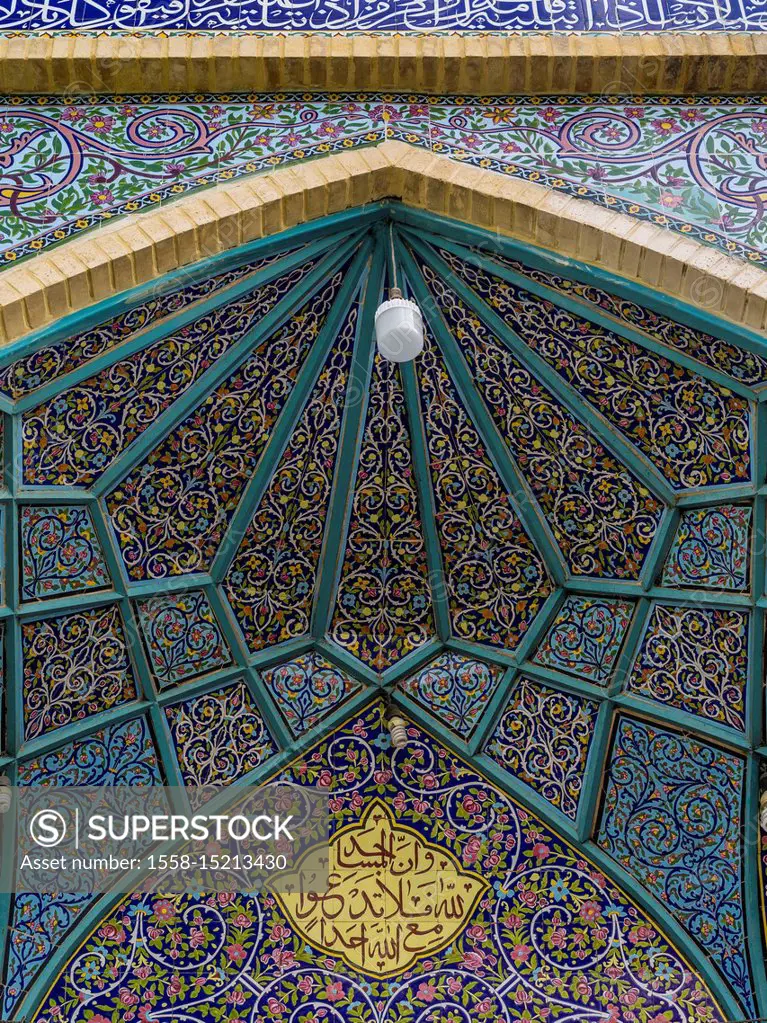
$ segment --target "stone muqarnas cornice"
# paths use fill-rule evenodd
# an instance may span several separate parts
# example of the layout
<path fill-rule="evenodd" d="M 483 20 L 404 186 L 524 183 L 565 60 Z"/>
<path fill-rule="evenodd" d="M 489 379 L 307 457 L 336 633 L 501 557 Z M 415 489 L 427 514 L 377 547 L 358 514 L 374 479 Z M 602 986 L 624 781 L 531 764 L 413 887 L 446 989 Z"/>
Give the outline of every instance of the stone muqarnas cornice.
<path fill-rule="evenodd" d="M 692 33 L 600 34 L 446 35 L 239 35 L 147 34 L 100 36 L 8 36 L 0 38 L 0 89 L 4 93 L 213 93 L 306 90 L 329 91 L 384 91 L 479 95 L 550 94 L 704 94 L 767 93 L 767 33 Z"/>
<path fill-rule="evenodd" d="M 388 198 L 546 248 L 694 303 L 758 331 L 767 327 L 767 273 L 692 240 L 533 183 L 459 163 L 400 142 L 391 141 L 369 148 L 335 154 L 214 187 L 148 212 L 122 218 L 0 273 L 0 344 L 6 344 L 67 315 L 195 262 L 312 220 Z"/>

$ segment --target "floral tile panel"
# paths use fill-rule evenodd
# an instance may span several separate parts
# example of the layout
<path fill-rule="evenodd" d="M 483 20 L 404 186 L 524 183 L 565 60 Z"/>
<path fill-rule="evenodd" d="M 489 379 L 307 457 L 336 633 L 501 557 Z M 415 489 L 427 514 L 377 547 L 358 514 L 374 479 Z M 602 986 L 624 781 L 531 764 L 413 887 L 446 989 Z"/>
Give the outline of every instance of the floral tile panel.
<path fill-rule="evenodd" d="M 722 505 L 718 507 L 684 510 L 663 571 L 662 582 L 664 586 L 715 588 L 740 591 L 748 589 L 749 571 L 750 535 L 752 512 L 749 506 Z"/>
<path fill-rule="evenodd" d="M 107 588 L 111 582 L 90 510 L 83 506 L 23 506 L 20 513 L 21 593 L 23 601 L 59 597 L 70 593 Z"/>
<path fill-rule="evenodd" d="M 30 1023 L 54 1023 L 79 1017 L 90 1023 L 121 1021 L 126 1012 L 210 1023 L 300 1019 L 307 1014 L 331 1021 L 422 1020 L 573 1020 L 573 1016 L 621 1018 L 620 992 L 631 991 L 631 1012 L 645 1023 L 722 1023 L 726 1018 L 697 971 L 623 890 L 553 830 L 414 723 L 407 728 L 411 747 L 393 756 L 379 704 L 374 704 L 297 757 L 282 775 L 292 783 L 330 790 L 330 859 L 336 886 L 333 904 L 347 908 L 323 928 L 322 903 L 299 906 L 299 895 L 288 892 L 210 896 L 202 893 L 162 896 L 140 892 L 126 895 L 97 921 L 69 962 L 62 964 Z M 383 901 L 377 874 L 366 865 L 377 860 L 382 845 L 398 852 L 391 881 L 400 878 L 402 897 Z M 418 942 L 384 941 L 382 933 L 411 934 L 414 922 L 423 922 Z M 195 948 L 198 956 L 185 958 L 183 972 L 171 952 Z M 459 883 L 465 898 L 451 896 Z"/>
<path fill-rule="evenodd" d="M 531 787 L 570 819 L 575 820 L 583 784 L 583 778 L 600 703 L 580 696 L 554 690 L 533 680 L 521 677 L 511 698 L 484 751 L 488 755 L 512 775 Z"/>
<path fill-rule="evenodd" d="M 282 94 L 250 96 L 84 98 L 68 105 L 49 98 L 12 98 L 0 107 L 0 151 L 8 183 L 0 196 L 0 251 L 8 262 L 38 251 L 117 214 L 146 208 L 186 191 L 319 154 L 397 138 L 462 161 L 525 178 L 670 229 L 760 264 L 765 261 L 767 221 L 759 198 L 765 187 L 762 165 L 767 125 L 762 98 L 704 98 L 560 97 L 500 98 L 352 95 L 296 97 Z M 634 0 L 621 0 L 616 9 L 625 12 L 629 24 L 641 27 L 647 8 Z M 708 5 L 681 0 L 674 7 L 696 18 Z M 567 0 L 560 10 L 581 11 L 580 1 Z M 45 182 L 36 173 L 41 159 L 45 161 Z M 18 0 L 12 0 L 11 10 L 28 11 Z M 481 21 L 481 4 L 470 7 Z M 738 8 L 742 0 L 726 0 Z"/>
<path fill-rule="evenodd" d="M 294 735 L 299 736 L 312 728 L 363 688 L 361 683 L 350 677 L 342 670 L 317 653 L 310 653 L 271 668 L 260 670 L 261 677 Z"/>
<path fill-rule="evenodd" d="M 621 718 L 614 740 L 598 839 L 599 844 L 659 899 L 701 947 L 705 949 L 739 995 L 748 1016 L 756 1013 L 746 947 L 741 849 L 742 809 L 745 763 L 743 758 L 702 741 L 636 720 Z"/>
<path fill-rule="evenodd" d="M 398 688 L 417 702 L 462 737 L 467 738 L 474 730 L 500 682 L 504 669 L 492 664 L 450 651 L 441 655 L 418 672 L 398 683 Z"/>
<path fill-rule="evenodd" d="M 568 595 L 559 610 L 554 621 L 533 657 L 534 662 L 549 668 L 580 676 L 599 685 L 607 685 L 615 668 L 633 612 L 632 602 L 603 598 Z"/>

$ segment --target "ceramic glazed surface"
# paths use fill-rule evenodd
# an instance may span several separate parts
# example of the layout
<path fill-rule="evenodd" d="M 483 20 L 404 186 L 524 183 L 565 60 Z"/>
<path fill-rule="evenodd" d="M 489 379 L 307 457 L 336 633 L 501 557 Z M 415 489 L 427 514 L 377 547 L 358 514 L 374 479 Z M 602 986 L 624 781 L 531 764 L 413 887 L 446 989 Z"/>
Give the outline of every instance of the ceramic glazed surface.
<path fill-rule="evenodd" d="M 321 32 L 524 31 L 555 31 L 760 30 L 765 26 L 763 7 L 753 0 L 727 0 L 726 4 L 684 2 L 647 4 L 632 0 L 572 0 L 557 6 L 538 0 L 484 0 L 478 3 L 451 3 L 446 0 L 427 5 L 413 0 L 390 0 L 377 4 L 343 1 L 339 3 L 317 0 L 297 6 L 275 0 L 265 3 L 247 2 L 230 7 L 215 0 L 185 0 L 177 4 L 154 0 L 138 6 L 125 0 L 110 5 L 91 0 L 32 7 L 17 0 L 8 0 L 0 19 L 0 30 L 67 30 L 92 31 L 183 30 L 283 32 Z"/>
<path fill-rule="evenodd" d="M 50 330 L 0 357 L 0 383 L 7 454 L 3 491 L 3 770 L 25 785 L 93 783 L 239 786 L 279 774 L 328 790 L 334 834 L 350 834 L 362 850 L 381 832 L 419 856 L 439 850 L 445 877 L 419 876 L 361 932 L 354 913 L 380 899 L 366 875 L 335 852 L 339 894 L 354 910 L 336 927 L 291 899 L 139 896 L 101 903 L 89 896 L 15 896 L 8 905 L 3 1012 L 43 1023 L 146 1023 L 167 1018 L 233 1023 L 426 1020 L 443 1005 L 445 1021 L 627 1020 L 631 1023 L 710 1023 L 759 1015 L 764 984 L 759 916 L 747 894 L 756 888 L 756 850 L 743 835 L 755 812 L 763 718 L 761 660 L 765 504 L 762 400 L 767 352 L 757 339 L 644 304 L 644 296 L 396 205 L 384 205 L 271 240 L 146 289 L 128 303 Z M 426 313 L 426 347 L 415 364 L 398 367 L 376 356 L 372 319 L 395 259 L 399 283 Z M 443 892 L 459 881 L 467 893 L 456 912 L 433 919 L 417 951 L 396 938 L 423 891 Z M 408 746 L 393 755 L 383 721 L 389 699 L 408 720 Z"/>
<path fill-rule="evenodd" d="M 719 98 L 571 97 L 493 98 L 368 95 L 285 95 L 85 98 L 69 105 L 51 97 L 16 97 L 0 105 L 0 155 L 2 170 L 0 250 L 7 262 L 20 259 L 118 214 L 147 208 L 192 189 L 324 153 L 398 139 L 474 165 L 525 178 L 660 225 L 755 262 L 763 263 L 767 229 L 762 201 L 767 125 L 763 97 Z M 703 12 L 706 5 L 696 4 L 689 11 Z"/>
<path fill-rule="evenodd" d="M 481 1015 L 508 1023 L 523 1018 L 573 1019 L 573 1014 L 619 1011 L 619 990 L 634 991 L 632 1002 L 646 1018 L 722 1019 L 707 993 L 659 931 L 614 884 L 538 819 L 478 776 L 474 770 L 416 726 L 410 729 L 411 752 L 392 756 L 387 733 L 380 730 L 380 708 L 374 705 L 332 735 L 333 751 L 326 741 L 313 748 L 283 775 L 298 783 L 327 785 L 333 808 L 333 830 L 354 834 L 357 848 L 365 850 L 369 835 L 391 834 L 405 857 L 409 847 L 439 850 L 448 872 L 462 877 L 469 892 L 462 916 L 445 918 L 441 940 L 428 942 L 423 956 L 412 956 L 393 940 L 383 955 L 364 921 L 355 920 L 355 910 L 367 897 L 375 907 L 375 885 L 346 861 L 337 878 L 334 905 L 342 898 L 351 912 L 323 940 L 316 922 L 287 897 L 136 896 L 125 899 L 86 940 L 34 1019 L 39 1022 L 118 1019 L 128 1011 L 171 1014 L 192 1005 L 197 1020 L 278 1020 L 306 1011 L 334 1019 L 386 1020 L 424 1016 L 436 1009 L 459 1020 Z M 404 929 L 407 916 L 392 901 L 384 916 L 392 934 Z M 203 953 L 180 974 L 168 953 L 174 947 L 188 956 L 193 948 Z M 477 825 L 493 819 L 494 830 L 478 838 Z M 440 917 L 436 908 L 434 919 L 422 922 L 424 935 Z M 414 877 L 410 887 L 431 882 L 426 875 Z M 545 929 L 537 923 L 542 913 L 551 921 Z M 567 929 L 571 920 L 579 937 Z M 392 863 L 392 880 L 400 865 Z"/>

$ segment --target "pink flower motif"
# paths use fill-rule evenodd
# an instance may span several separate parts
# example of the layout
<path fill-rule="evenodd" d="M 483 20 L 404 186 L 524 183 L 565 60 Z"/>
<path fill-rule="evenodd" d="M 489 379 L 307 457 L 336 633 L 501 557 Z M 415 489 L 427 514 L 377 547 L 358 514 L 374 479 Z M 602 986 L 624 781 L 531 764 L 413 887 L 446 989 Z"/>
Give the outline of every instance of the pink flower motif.
<path fill-rule="evenodd" d="M 532 853 L 533 856 L 540 861 L 547 859 L 550 854 L 550 849 L 548 845 L 539 841 L 533 846 Z"/>
<path fill-rule="evenodd" d="M 175 907 L 170 900 L 158 900 L 152 905 L 153 912 L 159 921 L 167 921 L 175 916 Z"/>
<path fill-rule="evenodd" d="M 227 946 L 225 950 L 230 960 L 230 961 L 239 963 L 245 959 L 247 954 L 245 949 L 241 943 L 234 943 L 228 946 Z"/>
<path fill-rule="evenodd" d="M 313 982 L 309 976 L 301 976 L 297 984 L 297 987 L 303 994 L 310 995 L 314 988 Z"/>
<path fill-rule="evenodd" d="M 513 946 L 511 953 L 511 957 L 515 963 L 520 963 L 528 962 L 531 951 L 530 946 L 521 943 Z"/>
<path fill-rule="evenodd" d="M 67 106 L 61 115 L 61 120 L 75 122 L 83 118 L 86 114 L 82 108 L 71 106 Z"/>
<path fill-rule="evenodd" d="M 111 204 L 114 200 L 113 193 L 108 189 L 104 189 L 99 191 L 91 193 L 90 199 L 97 205 L 106 205 Z"/>
<path fill-rule="evenodd" d="M 651 126 L 660 134 L 666 136 L 671 134 L 679 129 L 679 124 L 672 118 L 667 117 L 665 118 L 657 118 L 651 121 Z"/>
<path fill-rule="evenodd" d="M 85 130 L 90 131 L 94 134 L 99 135 L 103 135 L 108 133 L 114 125 L 114 117 L 106 115 L 95 114 L 88 120 L 84 126 Z"/>
<path fill-rule="evenodd" d="M 683 203 L 683 198 L 680 196 L 676 196 L 669 193 L 662 193 L 660 197 L 660 204 L 667 208 L 676 208 Z"/>
<path fill-rule="evenodd" d="M 331 122 L 324 122 L 319 129 L 319 134 L 331 138 L 336 138 L 342 134 L 342 129 L 338 124 Z"/>
<path fill-rule="evenodd" d="M 329 982 L 327 986 L 325 994 L 329 1002 L 336 1002 L 344 997 L 344 991 L 343 984 L 339 981 L 334 982 Z"/>
<path fill-rule="evenodd" d="M 636 118 L 638 119 L 644 117 L 645 113 L 645 108 L 641 106 L 628 106 L 625 111 L 626 116 L 630 118 Z"/>
<path fill-rule="evenodd" d="M 272 954 L 273 961 L 277 967 L 284 971 L 285 971 L 291 968 L 295 965 L 295 957 L 293 951 L 285 949 L 277 949 Z"/>
<path fill-rule="evenodd" d="M 420 984 L 416 992 L 416 998 L 428 1003 L 432 1002 L 437 997 L 437 987 L 431 982 L 427 983 L 425 982 Z"/>

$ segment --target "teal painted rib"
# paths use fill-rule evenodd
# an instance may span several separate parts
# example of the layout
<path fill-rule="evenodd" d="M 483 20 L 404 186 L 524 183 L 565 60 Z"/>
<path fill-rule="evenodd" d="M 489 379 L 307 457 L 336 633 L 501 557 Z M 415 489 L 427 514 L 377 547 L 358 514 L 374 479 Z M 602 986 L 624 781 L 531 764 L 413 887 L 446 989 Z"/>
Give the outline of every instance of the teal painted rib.
<path fill-rule="evenodd" d="M 374 315 L 380 299 L 385 259 L 381 236 L 379 231 L 363 301 L 352 367 L 346 393 L 357 398 L 356 406 L 351 402 L 346 403 L 339 441 L 338 455 L 324 537 L 311 628 L 312 635 L 317 639 L 324 637 L 330 628 L 340 574 L 342 570 L 345 550 L 345 540 L 354 494 L 356 471 L 364 430 L 374 352 Z"/>
<path fill-rule="evenodd" d="M 435 638 L 412 651 L 381 674 L 381 682 L 388 687 L 393 686 L 396 682 L 413 674 L 444 652 L 445 646 L 439 639 Z"/>
<path fill-rule="evenodd" d="M 156 704 L 152 704 L 148 712 L 150 727 L 156 746 L 161 769 L 165 779 L 165 784 L 170 788 L 169 799 L 173 813 L 186 814 L 190 812 L 190 805 L 168 724 L 163 709 Z"/>
<path fill-rule="evenodd" d="M 526 632 L 514 652 L 516 661 L 519 665 L 526 662 L 538 646 L 552 623 L 560 606 L 565 592 L 557 590 L 550 594 Z"/>
<path fill-rule="evenodd" d="M 662 520 L 654 538 L 653 543 L 640 573 L 639 580 L 645 591 L 651 589 L 660 578 L 675 536 L 681 516 L 677 510 L 666 508 Z"/>
<path fill-rule="evenodd" d="M 612 579 L 606 580 L 582 576 L 572 576 L 567 581 L 566 588 L 568 592 L 588 596 L 610 596 L 624 598 L 637 598 L 644 595 L 644 591 L 640 582 Z"/>
<path fill-rule="evenodd" d="M 401 364 L 400 371 L 408 417 L 414 473 L 418 494 L 421 525 L 425 543 L 431 595 L 438 637 L 444 642 L 451 637 L 451 630 L 449 606 L 447 596 L 447 581 L 442 560 L 442 553 L 435 523 L 436 513 L 424 426 L 421 414 L 417 380 L 413 363 Z"/>
<path fill-rule="evenodd" d="M 183 700 L 185 701 L 207 693 L 207 692 L 223 688 L 233 681 L 244 678 L 247 668 L 238 664 L 234 664 L 217 671 L 208 673 L 202 676 L 184 680 L 173 686 L 159 690 L 156 695 L 155 699 L 159 707 L 165 707 Z"/>
<path fill-rule="evenodd" d="M 508 651 L 498 647 L 491 648 L 479 643 L 452 637 L 445 645 L 446 649 L 458 652 L 468 657 L 477 657 L 500 665 L 513 667 L 517 666 L 518 660 L 515 652 Z"/>
<path fill-rule="evenodd" d="M 407 234 L 408 242 L 412 247 L 450 287 L 463 303 L 477 315 L 518 360 L 525 364 L 575 418 L 586 426 L 595 437 L 656 496 L 668 505 L 673 503 L 674 492 L 653 463 L 595 410 L 569 383 L 565 381 L 536 353 L 471 289 L 458 279 L 434 250 L 424 244 L 415 235 Z"/>
<path fill-rule="evenodd" d="M 257 673 L 253 668 L 248 668 L 243 676 L 245 683 L 253 698 L 255 706 L 262 717 L 273 740 L 279 750 L 292 750 L 293 736 L 279 711 L 271 694 Z"/>
<path fill-rule="evenodd" d="M 688 589 L 668 587 L 652 587 L 646 595 L 656 600 L 667 602 L 687 604 L 722 606 L 746 609 L 752 606 L 753 600 L 748 594 L 714 589 Z"/>
<path fill-rule="evenodd" d="M 171 291 L 185 284 L 191 284 L 263 257 L 267 257 L 283 249 L 309 244 L 329 233 L 348 238 L 350 230 L 356 232 L 363 230 L 387 213 L 387 203 L 371 203 L 363 209 L 349 210 L 252 242 L 171 272 L 156 280 L 148 282 L 97 303 L 61 319 L 3 348 L 0 358 L 0 368 L 4 368 L 40 348 L 91 329 L 153 296 Z"/>
<path fill-rule="evenodd" d="M 617 662 L 607 691 L 609 696 L 613 696 L 623 691 L 627 684 L 633 664 L 636 658 L 651 617 L 652 605 L 648 599 L 640 599 L 634 609 L 630 624 L 625 636 Z"/>
<path fill-rule="evenodd" d="M 17 866 L 16 837 L 17 814 L 13 810 L 4 816 L 2 823 L 3 854 L 0 858 L 0 909 L 0 965 L 7 964 L 7 947 L 10 940 L 14 897 L 10 894 L 14 886 Z M 0 767 L 0 772 L 8 777 L 11 786 L 17 786 L 17 769 L 15 761 Z M 5 965 L 2 978 L 6 977 L 7 965 Z"/>
<path fill-rule="evenodd" d="M 73 605 L 72 594 L 62 597 L 27 602 L 20 606 L 15 613 L 20 620 L 27 621 L 36 621 L 51 617 L 58 614 L 71 613 L 88 609 L 107 606 L 116 602 L 119 598 L 119 592 L 110 589 L 106 590 L 83 591 L 76 594 L 77 603 Z"/>
<path fill-rule="evenodd" d="M 415 298 L 422 308 L 430 311 L 428 321 L 448 368 L 450 375 L 458 393 L 487 449 L 488 454 L 510 499 L 515 512 L 528 536 L 538 549 L 556 586 L 563 583 L 566 571 L 563 558 L 529 488 L 519 472 L 506 444 L 502 439 L 488 410 L 472 382 L 468 368 L 410 253 L 397 242 L 398 260 L 405 272 Z"/>
<path fill-rule="evenodd" d="M 496 690 L 484 711 L 478 723 L 468 744 L 468 752 L 470 756 L 475 756 L 480 754 L 490 739 L 497 723 L 511 698 L 513 692 L 516 675 L 516 669 L 509 666 L 503 674 Z"/>
<path fill-rule="evenodd" d="M 767 974 L 765 970 L 764 945 L 765 937 L 762 930 L 761 903 L 765 893 L 756 891 L 761 879 L 759 860 L 761 852 L 759 822 L 760 773 L 758 760 L 752 757 L 748 761 L 746 773 L 746 786 L 742 807 L 744 826 L 742 848 L 744 885 L 743 889 L 746 941 L 749 965 L 759 1013 L 767 1016 Z M 748 883 L 749 878 L 755 880 L 756 884 Z"/>
<path fill-rule="evenodd" d="M 519 669 L 525 676 L 541 682 L 551 688 L 585 697 L 591 700 L 601 701 L 607 698 L 607 691 L 606 687 L 595 684 L 580 676 L 557 671 L 532 661 L 526 661 Z"/>
<path fill-rule="evenodd" d="M 131 470 L 144 461 L 159 441 L 171 431 L 252 354 L 253 349 L 283 325 L 344 261 L 359 243 L 359 238 L 356 236 L 330 254 L 285 297 L 275 306 L 223 356 L 219 359 L 176 401 L 171 404 L 155 422 L 122 451 L 91 488 L 99 496 L 108 494 Z"/>
<path fill-rule="evenodd" d="M 633 716 L 652 721 L 656 727 L 664 728 L 670 725 L 687 734 L 697 732 L 702 740 L 710 739 L 722 746 L 726 746 L 742 754 L 749 753 L 751 745 L 744 733 L 732 727 L 678 708 L 643 695 L 638 691 L 617 693 L 613 698 L 615 704 Z"/>
<path fill-rule="evenodd" d="M 197 320 L 259 288 L 301 265 L 324 254 L 335 240 L 337 245 L 345 239 L 339 238 L 321 239 L 224 288 L 220 288 L 207 298 L 201 299 L 166 317 L 69 373 L 62 375 L 51 383 L 43 386 L 28 396 L 17 400 L 14 404 L 15 411 L 24 412 L 54 397 L 63 390 L 78 384 L 120 361 L 148 347 L 155 342 L 175 333 Z M 186 284 L 192 283 L 185 279 Z"/>
<path fill-rule="evenodd" d="M 125 585 L 125 592 L 134 600 L 152 596 L 172 594 L 206 586 L 212 582 L 210 574 L 201 572 L 196 572 L 181 576 L 168 576 L 157 579 L 151 579 L 139 582 L 127 581 Z"/>
<path fill-rule="evenodd" d="M 371 252 L 371 244 L 363 244 L 358 253 L 303 366 L 267 442 L 255 473 L 247 485 L 211 568 L 212 579 L 217 583 L 222 583 L 249 525 L 270 482 L 285 449 L 301 417 L 344 320 L 359 288 L 364 283 Z"/>
<path fill-rule="evenodd" d="M 106 710 L 48 732 L 20 744 L 17 750 L 17 758 L 20 763 L 34 757 L 40 757 L 54 750 L 63 744 L 79 740 L 106 727 L 117 725 L 141 716 L 148 711 L 152 704 L 149 700 L 140 699 L 113 706 Z"/>
<path fill-rule="evenodd" d="M 755 484 L 733 484 L 725 486 L 705 488 L 691 491 L 679 491 L 675 502 L 679 508 L 696 508 L 725 502 L 730 503 L 751 498 L 761 490 Z"/>
<path fill-rule="evenodd" d="M 347 651 L 339 646 L 326 636 L 316 641 L 315 646 L 316 650 L 341 669 L 345 671 L 354 678 L 369 686 L 378 688 L 382 686 L 382 678 L 379 674 L 357 659 Z"/>
<path fill-rule="evenodd" d="M 600 705 L 593 738 L 589 749 L 576 816 L 576 829 L 579 843 L 585 843 L 596 833 L 596 815 L 602 792 L 605 773 L 605 766 L 611 742 L 614 717 L 614 707 L 611 700 L 607 699 Z"/>
<path fill-rule="evenodd" d="M 287 661 L 311 650 L 315 643 L 309 634 L 305 636 L 296 638 L 279 643 L 252 654 L 249 658 L 249 664 L 257 670 Z M 229 605 L 223 594 L 221 600 Z M 239 635 L 239 626 L 236 626 Z M 241 640 L 244 648 L 244 639 Z"/>
<path fill-rule="evenodd" d="M 486 230 L 402 204 L 394 204 L 390 211 L 395 222 L 420 232 L 434 232 L 440 236 L 457 241 L 465 247 L 494 250 L 534 268 L 597 286 L 613 294 L 654 310 L 673 320 L 677 320 L 693 328 L 715 336 L 767 358 L 767 343 L 759 333 L 669 296 L 662 292 L 623 278 L 600 268 L 515 239 L 497 234 L 490 235 Z"/>
<path fill-rule="evenodd" d="M 476 248 L 467 248 L 455 242 L 430 232 L 419 231 L 418 236 L 432 246 L 438 246 L 453 253 L 461 259 L 544 300 L 549 301 L 620 336 L 624 339 L 678 364 L 707 379 L 751 401 L 757 400 L 757 392 L 752 388 L 721 372 L 703 364 L 681 351 L 656 341 L 648 335 L 584 300 L 568 296 L 555 288 L 547 286 L 494 261 Z M 561 268 L 553 272 L 562 277 Z"/>

